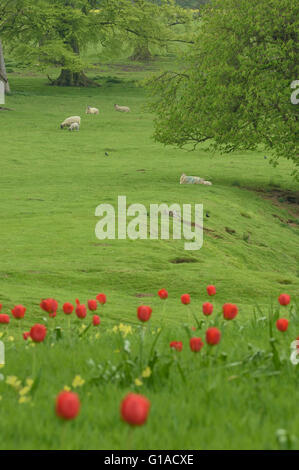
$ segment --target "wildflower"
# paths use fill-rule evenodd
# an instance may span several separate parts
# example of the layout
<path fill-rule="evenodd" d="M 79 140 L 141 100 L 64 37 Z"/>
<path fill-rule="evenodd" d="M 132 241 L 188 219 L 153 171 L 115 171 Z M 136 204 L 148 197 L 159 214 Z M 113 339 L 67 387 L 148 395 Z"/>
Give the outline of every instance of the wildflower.
<path fill-rule="evenodd" d="M 222 306 L 223 311 L 223 315 L 226 320 L 231 320 L 235 318 L 238 313 L 238 308 L 236 305 L 228 303 L 227 303 Z"/>
<path fill-rule="evenodd" d="M 137 377 L 134 381 L 135 385 L 138 386 L 142 386 L 143 384 L 143 382 L 138 378 Z"/>
<path fill-rule="evenodd" d="M 199 352 L 202 348 L 205 345 L 200 337 L 192 337 L 190 340 L 190 347 L 191 351 L 195 352 Z"/>
<path fill-rule="evenodd" d="M 276 325 L 277 329 L 282 332 L 285 332 L 288 328 L 289 321 L 288 320 L 284 318 L 281 318 L 277 320 Z"/>
<path fill-rule="evenodd" d="M 164 289 L 162 289 L 158 291 L 158 296 L 159 294 L 160 299 L 164 300 L 168 298 L 168 291 Z"/>
<path fill-rule="evenodd" d="M 18 404 L 28 403 L 31 399 L 31 397 L 25 396 L 21 396 L 18 401 L 20 403 Z"/>
<path fill-rule="evenodd" d="M 85 381 L 80 375 L 76 375 L 74 379 L 73 380 L 72 384 L 73 388 L 77 388 L 83 386 L 85 382 Z"/>
<path fill-rule="evenodd" d="M 21 385 L 21 381 L 15 376 L 7 376 L 6 380 L 6 384 L 10 385 L 11 386 L 16 389 L 18 389 Z"/>
<path fill-rule="evenodd" d="M 130 393 L 129 392 L 121 402 L 120 410 L 121 418 L 125 421 L 131 425 L 143 425 L 147 420 L 150 408 L 150 401 L 144 396 L 140 394 Z"/>
<path fill-rule="evenodd" d="M 181 350 L 182 352 L 183 344 L 184 343 L 177 341 L 172 341 L 170 344 L 170 348 L 174 349 L 180 352 Z"/>
<path fill-rule="evenodd" d="M 8 341 L 13 342 L 14 341 L 14 337 L 12 336 L 8 336 L 7 340 L 8 338 Z"/>
<path fill-rule="evenodd" d="M 55 408 L 57 416 L 63 419 L 68 420 L 74 419 L 78 414 L 80 410 L 80 402 L 79 398 L 77 394 L 69 391 L 61 391 L 56 398 L 56 404 Z"/>
<path fill-rule="evenodd" d="M 190 300 L 190 295 L 188 294 L 183 294 L 181 297 L 181 302 L 185 305 L 186 305 L 190 304 L 191 298 Z"/>
<path fill-rule="evenodd" d="M 152 372 L 150 367 L 148 366 L 142 373 L 142 377 L 145 378 L 149 378 L 151 376 Z"/>
<path fill-rule="evenodd" d="M 63 389 L 65 391 L 71 391 L 71 388 L 69 386 L 65 385 Z"/>
<path fill-rule="evenodd" d="M 45 326 L 41 324 L 36 324 L 31 328 L 30 332 L 30 336 L 33 341 L 37 343 L 42 342 L 43 342 L 46 336 L 47 332 L 47 330 Z"/>
<path fill-rule="evenodd" d="M 217 295 L 216 294 L 216 287 L 214 285 L 211 285 L 207 286 L 207 292 L 209 296 Z"/>
<path fill-rule="evenodd" d="M 12 314 L 13 315 L 15 319 L 20 319 L 24 318 L 25 312 L 26 312 L 26 308 L 22 305 L 17 305 L 11 310 Z"/>
<path fill-rule="evenodd" d="M 141 306 L 139 306 L 137 310 L 137 316 L 140 321 L 145 322 L 149 320 L 151 316 L 152 311 L 151 307 L 143 305 Z"/>
<path fill-rule="evenodd" d="M 285 306 L 289 304 L 291 299 L 290 295 L 286 294 L 281 294 L 278 298 L 278 303 L 279 301 L 280 305 Z"/>
<path fill-rule="evenodd" d="M 27 395 L 30 391 L 31 387 L 29 387 L 28 385 L 19 390 L 19 395 L 22 396 Z"/>
<path fill-rule="evenodd" d="M 212 328 L 208 328 L 206 332 L 206 342 L 210 345 L 217 345 L 220 341 L 221 337 L 221 333 L 219 329 L 215 327 L 210 327 Z"/>
<path fill-rule="evenodd" d="M 207 316 L 211 315 L 213 311 L 213 304 L 209 303 L 210 302 L 205 302 L 202 307 L 203 314 Z"/>

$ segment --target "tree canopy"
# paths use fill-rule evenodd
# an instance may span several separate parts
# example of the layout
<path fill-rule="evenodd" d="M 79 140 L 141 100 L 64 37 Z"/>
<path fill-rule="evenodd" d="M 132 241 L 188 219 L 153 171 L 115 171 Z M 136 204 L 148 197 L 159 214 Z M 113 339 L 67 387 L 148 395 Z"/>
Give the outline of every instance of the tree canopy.
<path fill-rule="evenodd" d="M 153 95 L 151 107 L 156 114 L 155 125 L 155 139 L 165 144 L 174 144 L 180 147 L 191 144 L 195 147 L 201 143 L 206 142 L 209 149 L 217 149 L 226 152 L 237 150 L 264 148 L 272 155 L 271 161 L 275 164 L 280 156 L 293 160 L 296 166 L 299 166 L 298 145 L 298 108 L 291 101 L 291 83 L 299 77 L 298 42 L 299 3 L 295 0 L 211 0 L 202 13 L 202 22 L 196 33 L 194 43 L 184 57 L 186 65 L 177 72 L 167 72 L 155 77 L 149 84 Z"/>

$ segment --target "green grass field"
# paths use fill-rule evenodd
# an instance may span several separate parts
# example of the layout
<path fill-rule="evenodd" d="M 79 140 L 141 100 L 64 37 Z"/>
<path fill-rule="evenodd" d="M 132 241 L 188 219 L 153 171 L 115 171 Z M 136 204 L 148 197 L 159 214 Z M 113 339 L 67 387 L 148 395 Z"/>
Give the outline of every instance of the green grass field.
<path fill-rule="evenodd" d="M 98 74 L 102 87 L 89 89 L 67 89 L 48 86 L 43 76 L 28 72 L 10 73 L 12 92 L 6 104 L 15 111 L 0 112 L 0 140 L 1 162 L 0 182 L 1 212 L 0 248 L 1 252 L 0 293 L 1 313 L 8 313 L 15 304 L 23 304 L 28 308 L 22 326 L 12 320 L 8 328 L 0 324 L 0 334 L 6 348 L 6 364 L 0 371 L 0 424 L 2 449 L 194 449 L 258 449 L 299 448 L 299 427 L 296 415 L 297 408 L 298 370 L 289 360 L 290 344 L 299 334 L 298 316 L 295 305 L 298 288 L 298 203 L 298 186 L 291 176 L 292 164 L 284 160 L 274 169 L 262 152 L 225 155 L 211 154 L 201 149 L 191 152 L 162 146 L 152 140 L 153 116 L 145 111 L 146 93 L 137 80 L 161 65 L 157 61 L 146 67 L 124 63 L 107 65 Z M 204 244 L 200 251 L 184 251 L 184 240 L 97 240 L 95 209 L 101 203 L 117 204 L 117 195 L 126 195 L 128 204 L 140 203 L 149 208 L 150 203 L 203 203 L 205 218 Z M 205 323 L 222 325 L 223 340 L 211 353 L 190 353 L 187 334 L 182 325 L 194 326 L 194 321 L 188 309 L 180 303 L 180 295 L 187 292 L 191 295 L 193 312 L 202 319 L 201 303 L 208 300 L 205 288 L 209 283 L 217 286 L 215 314 Z M 105 292 L 108 299 L 99 329 L 91 328 L 79 338 L 80 320 L 73 318 L 70 331 L 61 309 L 55 319 L 46 319 L 39 307 L 41 298 L 54 297 L 60 302 L 93 299 L 100 292 Z M 152 402 L 148 424 L 132 433 L 119 417 L 119 401 L 130 389 L 145 394 Z M 290 326 L 286 333 L 274 332 L 281 362 L 279 367 L 275 366 L 269 340 L 268 309 L 282 291 L 292 295 L 292 308 L 286 308 Z M 60 423 L 53 410 L 55 396 L 66 385 L 70 387 L 76 374 L 86 381 L 78 390 L 82 405 L 80 416 L 71 423 Z M 139 333 L 135 307 L 143 303 L 152 305 L 153 312 L 141 363 Z M 32 348 L 20 335 L 37 322 L 47 323 L 48 331 L 46 342 Z M 155 330 L 161 326 L 162 330 L 157 345 L 158 360 L 152 367 L 152 375 L 136 387 L 135 381 L 147 366 Z M 120 336 L 111 330 L 120 323 L 133 325 L 133 333 L 127 336 L 131 344 L 132 353 L 122 352 Z M 237 319 L 224 325 L 217 316 L 224 302 L 236 303 L 240 309 Z M 24 386 L 27 378 L 33 378 L 34 384 L 28 402 L 19 403 L 21 385 L 12 386 L 7 383 L 8 376 L 16 376 Z M 80 132 L 61 131 L 59 124 L 70 115 L 82 115 Z M 182 172 L 211 180 L 214 186 L 179 185 Z M 169 347 L 170 340 L 184 340 L 184 350 L 175 357 Z M 162 286 L 170 292 L 164 312 L 157 292 Z M 131 114 L 115 113 L 113 103 L 130 106 Z M 86 104 L 100 108 L 99 116 L 85 115 Z M 122 368 L 129 356 L 132 361 L 130 374 L 122 376 Z M 184 373 L 184 381 L 179 371 L 177 358 Z M 198 335 L 204 339 L 204 326 Z M 61 326 L 62 338 L 55 328 Z M 33 371 L 33 353 L 37 364 Z"/>

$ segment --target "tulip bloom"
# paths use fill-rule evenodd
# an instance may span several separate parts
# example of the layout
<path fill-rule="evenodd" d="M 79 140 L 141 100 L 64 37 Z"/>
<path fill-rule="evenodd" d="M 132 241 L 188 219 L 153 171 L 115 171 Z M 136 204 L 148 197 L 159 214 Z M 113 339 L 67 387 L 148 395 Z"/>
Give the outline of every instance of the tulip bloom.
<path fill-rule="evenodd" d="M 33 341 L 39 343 L 39 342 L 43 342 L 46 336 L 47 332 L 47 330 L 45 326 L 41 324 L 36 324 L 31 328 L 30 332 L 30 336 Z"/>
<path fill-rule="evenodd" d="M 73 310 L 74 310 L 74 306 L 70 303 L 66 302 L 68 303 L 64 303 L 63 308 L 64 313 L 67 315 L 72 314 Z"/>
<path fill-rule="evenodd" d="M 213 304 L 212 304 L 208 302 L 207 302 L 203 304 L 202 309 L 204 315 L 208 316 L 212 314 L 213 310 Z"/>
<path fill-rule="evenodd" d="M 227 303 L 222 306 L 223 311 L 223 315 L 226 320 L 231 320 L 235 318 L 237 316 L 238 312 L 238 308 L 236 305 L 228 303 Z"/>
<path fill-rule="evenodd" d="M 23 335 L 22 334 L 24 340 L 27 340 L 30 336 L 30 332 L 24 332 Z"/>
<path fill-rule="evenodd" d="M 285 306 L 289 304 L 291 299 L 290 295 L 286 294 L 281 294 L 278 298 L 278 303 L 279 301 L 280 305 Z"/>
<path fill-rule="evenodd" d="M 170 344 L 170 348 L 174 349 L 180 352 L 181 350 L 182 352 L 183 344 L 184 343 L 177 341 L 172 341 Z"/>
<path fill-rule="evenodd" d="M 58 303 L 55 299 L 49 298 L 41 301 L 40 305 L 41 309 L 47 312 L 48 313 L 53 313 L 57 312 L 58 308 Z"/>
<path fill-rule="evenodd" d="M 281 318 L 277 320 L 276 325 L 277 329 L 282 332 L 285 332 L 288 328 L 289 321 L 288 320 L 284 318 Z"/>
<path fill-rule="evenodd" d="M 92 299 L 93 300 L 88 300 L 88 309 L 91 311 L 96 311 L 97 309 L 97 301 Z"/>
<path fill-rule="evenodd" d="M 190 295 L 188 294 L 183 294 L 181 297 L 181 302 L 185 305 L 186 305 L 190 304 L 191 298 L 190 300 Z"/>
<path fill-rule="evenodd" d="M 11 311 L 15 319 L 20 319 L 24 318 L 25 312 L 26 312 L 26 308 L 22 305 L 16 305 Z"/>
<path fill-rule="evenodd" d="M 98 294 L 96 298 L 101 305 L 104 305 L 106 303 L 107 299 L 105 294 L 103 293 L 99 293 L 101 294 Z"/>
<path fill-rule="evenodd" d="M 149 413 L 150 407 L 150 401 L 144 396 L 140 394 L 130 393 L 129 392 L 121 402 L 120 410 L 121 418 L 125 421 L 131 425 L 136 426 L 143 425 L 146 421 Z"/>
<path fill-rule="evenodd" d="M 78 318 L 82 319 L 86 317 L 87 313 L 87 310 L 85 305 L 83 304 L 78 304 L 77 302 L 77 306 L 75 311 Z"/>
<path fill-rule="evenodd" d="M 145 322 L 149 320 L 151 316 L 152 311 L 151 307 L 143 305 L 137 308 L 137 316 L 140 321 Z"/>
<path fill-rule="evenodd" d="M 210 345 L 217 345 L 220 341 L 221 337 L 221 333 L 219 329 L 215 327 L 210 327 L 212 328 L 208 328 L 206 332 L 206 342 Z"/>
<path fill-rule="evenodd" d="M 2 304 L 0 302 L 0 312 L 2 308 Z"/>
<path fill-rule="evenodd" d="M 158 296 L 159 294 L 160 299 L 164 300 L 168 298 L 168 291 L 164 289 L 162 289 L 158 291 Z"/>
<path fill-rule="evenodd" d="M 57 416 L 63 419 L 68 420 L 74 419 L 79 413 L 80 409 L 80 401 L 78 396 L 76 393 L 68 391 L 61 391 L 56 398 L 56 404 L 55 409 Z"/>
<path fill-rule="evenodd" d="M 93 318 L 93 325 L 96 326 L 100 325 L 100 317 L 98 315 L 94 315 Z"/>
<path fill-rule="evenodd" d="M 211 285 L 207 286 L 207 292 L 209 296 L 217 295 L 216 294 L 216 287 L 214 285 Z"/>
<path fill-rule="evenodd" d="M 200 337 L 192 337 L 190 340 L 190 347 L 191 351 L 195 352 L 199 352 L 202 348 L 205 345 Z"/>
<path fill-rule="evenodd" d="M 0 324 L 8 324 L 10 321 L 10 319 L 9 315 L 5 314 L 0 314 Z"/>

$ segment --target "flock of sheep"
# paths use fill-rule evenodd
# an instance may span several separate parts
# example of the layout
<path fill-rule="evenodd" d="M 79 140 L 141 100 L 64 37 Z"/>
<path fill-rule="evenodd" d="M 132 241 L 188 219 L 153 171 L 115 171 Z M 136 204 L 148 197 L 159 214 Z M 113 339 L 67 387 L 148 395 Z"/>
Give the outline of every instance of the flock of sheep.
<path fill-rule="evenodd" d="M 79 116 L 71 116 L 63 121 L 60 126 L 61 129 L 68 128 L 70 132 L 71 131 L 75 131 L 73 130 L 79 131 L 81 122 L 81 117 Z M 116 104 L 115 103 L 114 108 L 114 109 L 119 112 L 130 112 L 130 108 L 126 106 L 120 106 Z M 86 114 L 99 114 L 99 109 L 93 107 L 87 106 L 86 110 Z"/>

